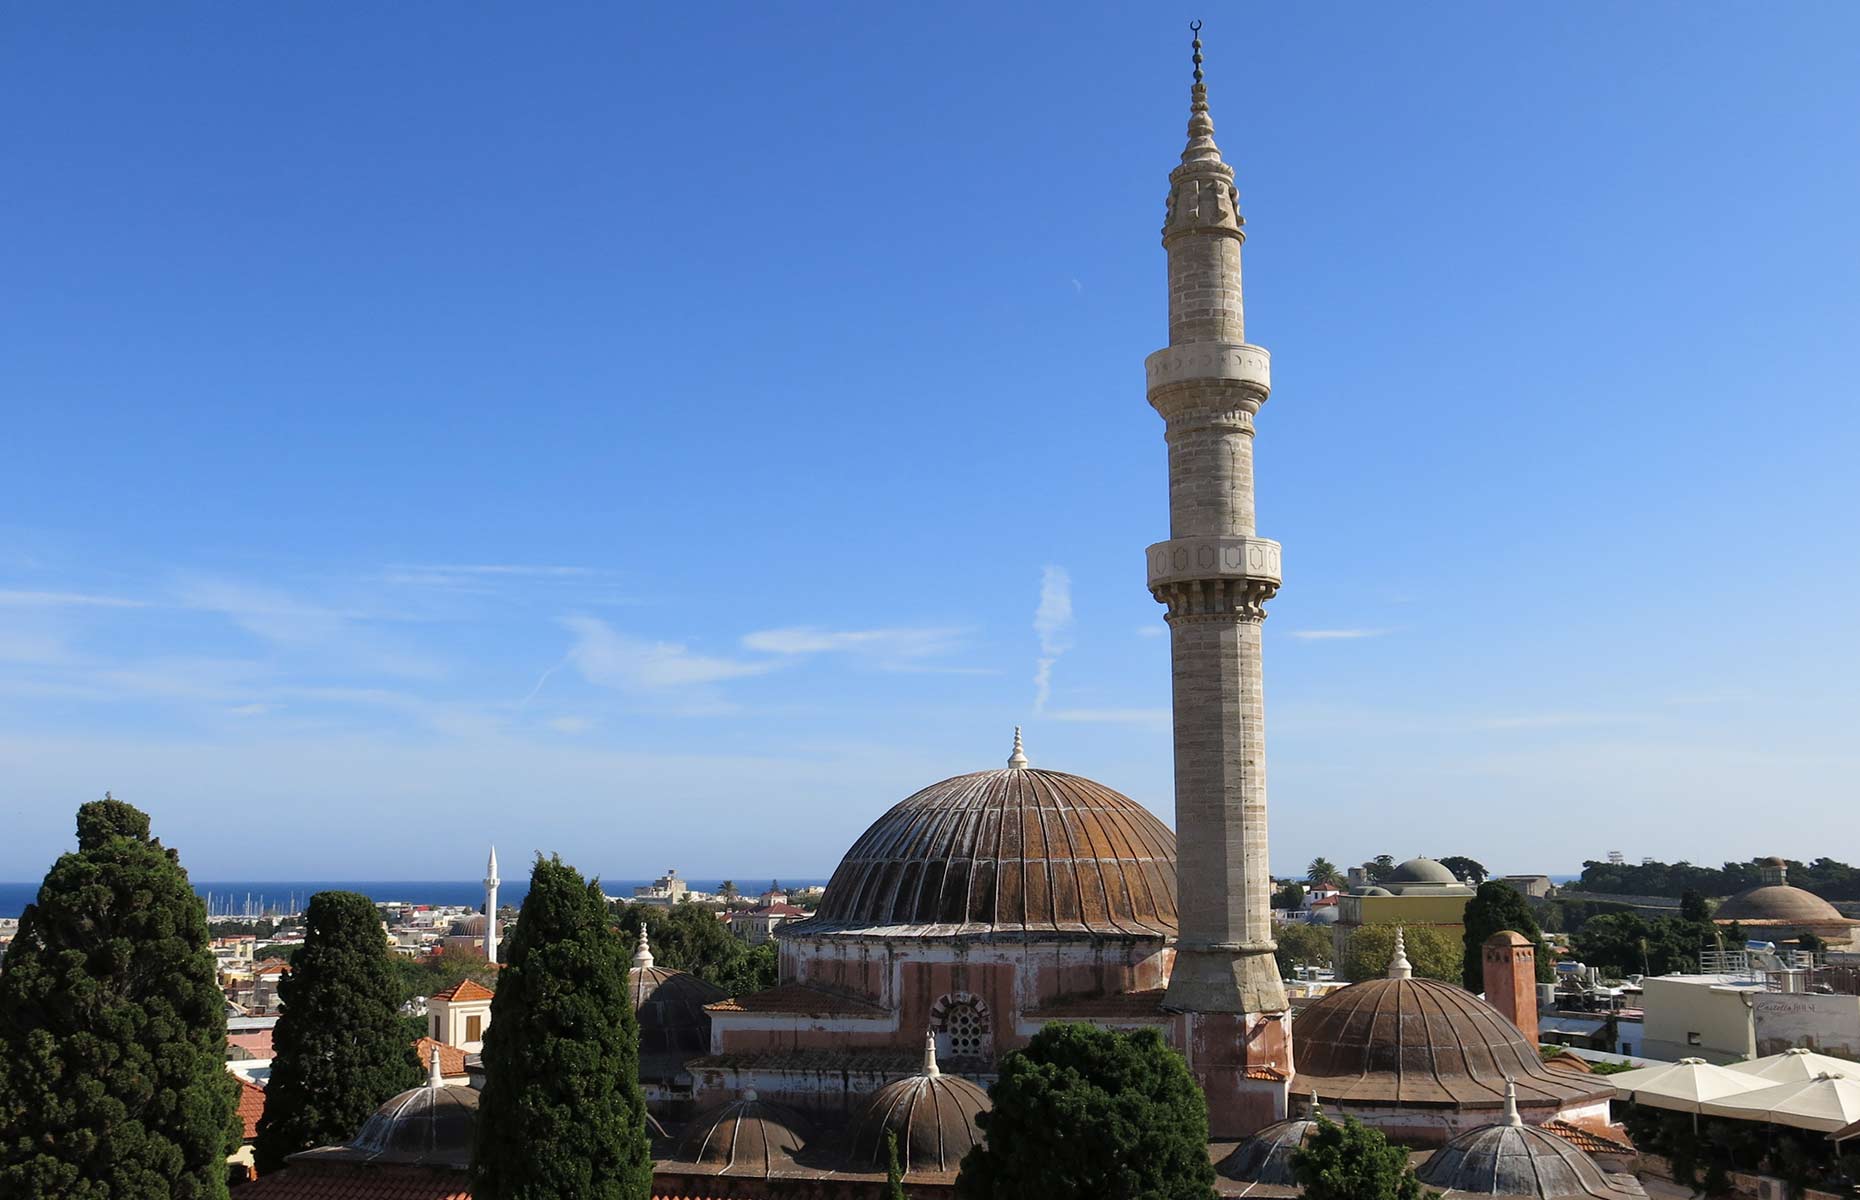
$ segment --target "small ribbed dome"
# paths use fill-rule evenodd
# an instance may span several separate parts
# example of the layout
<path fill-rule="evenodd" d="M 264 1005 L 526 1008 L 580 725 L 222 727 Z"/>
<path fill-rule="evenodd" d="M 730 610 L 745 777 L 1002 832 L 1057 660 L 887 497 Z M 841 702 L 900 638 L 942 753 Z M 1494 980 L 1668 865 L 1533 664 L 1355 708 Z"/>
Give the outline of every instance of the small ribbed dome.
<path fill-rule="evenodd" d="M 854 1124 L 853 1167 L 860 1171 L 884 1171 L 887 1166 L 887 1133 L 896 1134 L 901 1168 L 907 1174 L 925 1172 L 954 1173 L 969 1150 L 984 1140 L 975 1118 L 992 1107 L 985 1089 L 967 1078 L 941 1073 L 935 1064 L 933 1039 L 927 1044 L 925 1069 L 921 1073 L 894 1081 L 874 1094 Z"/>
<path fill-rule="evenodd" d="M 1417 857 L 1400 863 L 1388 877 L 1389 882 L 1406 883 L 1456 884 L 1460 882 L 1449 869 L 1439 862 L 1425 857 Z"/>
<path fill-rule="evenodd" d="M 479 1104 L 479 1092 L 474 1088 L 427 1084 L 401 1093 L 382 1105 L 345 1147 L 341 1157 L 414 1164 L 465 1165 L 470 1161 L 476 1116 Z"/>
<path fill-rule="evenodd" d="M 1724 901 L 1713 914 L 1716 920 L 1762 921 L 1812 924 L 1819 923 L 1847 923 L 1847 919 L 1829 902 L 1804 889 L 1784 884 L 1772 884 L 1749 889 Z"/>
<path fill-rule="evenodd" d="M 629 993 L 637 1016 L 642 1055 L 665 1054 L 703 1055 L 710 1051 L 710 1019 L 703 1006 L 728 998 L 724 990 L 688 973 L 653 966 L 629 970 Z"/>
<path fill-rule="evenodd" d="M 1340 912 L 1337 905 L 1332 904 L 1313 909 L 1310 915 L 1310 924 L 1335 925 L 1340 921 Z"/>
<path fill-rule="evenodd" d="M 1606 1174 L 1587 1153 L 1554 1133 L 1522 1123 L 1513 1107 L 1503 1120 L 1464 1133 L 1430 1156 L 1417 1173 L 1420 1182 L 1443 1191 L 1552 1200 L 1640 1200 L 1646 1193 L 1632 1176 Z"/>
<path fill-rule="evenodd" d="M 1265 1127 L 1243 1142 L 1216 1167 L 1223 1177 L 1242 1182 L 1289 1187 L 1299 1187 L 1292 1166 L 1292 1158 L 1319 1124 L 1315 1116 L 1281 1121 Z"/>
<path fill-rule="evenodd" d="M 488 922 L 485 914 L 474 914 L 454 921 L 450 927 L 450 935 L 455 936 L 483 936 L 487 933 Z"/>
<path fill-rule="evenodd" d="M 799 1115 L 784 1107 L 760 1101 L 753 1090 L 694 1117 L 681 1138 L 678 1155 L 682 1161 L 719 1166 L 721 1174 L 765 1177 L 794 1166 L 794 1158 L 806 1146 L 805 1125 Z"/>
<path fill-rule="evenodd" d="M 1394 895 L 1388 889 L 1378 886 L 1372 885 L 1361 888 L 1353 894 L 1360 896 L 1371 897 L 1385 897 Z"/>
<path fill-rule="evenodd" d="M 1297 1088 L 1314 1091 L 1324 1103 L 1401 1104 L 1497 1110 L 1502 1104 L 1507 1077 L 1517 1079 L 1524 1105 L 1560 1107 L 1575 1100 L 1614 1096 L 1612 1087 L 1549 1070 L 1542 1063 L 1536 1046 L 1494 1007 L 1458 986 L 1421 978 L 1386 978 L 1357 983 L 1329 994 L 1300 1012 L 1293 1024 Z"/>
<path fill-rule="evenodd" d="M 1142 805 L 1099 783 L 1061 772 L 1014 767 L 949 778 L 917 792 L 884 814 L 855 842 L 832 875 L 816 917 L 782 927 L 778 937 L 884 929 L 896 936 L 898 927 L 935 927 L 932 933 L 1075 933 L 1155 937 L 1174 936 L 1177 927 L 1175 837 L 1168 828 Z"/>

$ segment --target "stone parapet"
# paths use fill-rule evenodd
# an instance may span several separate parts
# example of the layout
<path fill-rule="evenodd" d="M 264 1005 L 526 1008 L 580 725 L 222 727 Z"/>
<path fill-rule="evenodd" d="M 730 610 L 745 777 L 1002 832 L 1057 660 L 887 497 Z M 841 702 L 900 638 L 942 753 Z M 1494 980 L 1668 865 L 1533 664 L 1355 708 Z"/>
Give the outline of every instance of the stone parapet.
<path fill-rule="evenodd" d="M 1243 579 L 1269 583 L 1274 591 L 1282 583 L 1282 546 L 1274 540 L 1240 536 L 1177 537 L 1147 547 L 1148 585 L 1153 593 L 1171 584 L 1222 579 Z"/>
<path fill-rule="evenodd" d="M 1257 394 L 1262 403 L 1270 392 L 1270 354 L 1265 348 L 1244 343 L 1209 341 L 1173 345 L 1153 353 L 1145 359 L 1147 388 L 1153 403 L 1158 392 L 1175 384 L 1193 381 L 1219 380 L 1236 383 Z"/>

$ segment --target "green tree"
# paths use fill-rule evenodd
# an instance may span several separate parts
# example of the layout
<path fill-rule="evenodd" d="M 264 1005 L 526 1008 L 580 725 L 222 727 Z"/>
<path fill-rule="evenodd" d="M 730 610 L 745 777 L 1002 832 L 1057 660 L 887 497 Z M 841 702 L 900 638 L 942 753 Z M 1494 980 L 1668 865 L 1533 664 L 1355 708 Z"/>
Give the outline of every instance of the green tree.
<path fill-rule="evenodd" d="M 1436 860 L 1451 871 L 1457 879 L 1472 879 L 1475 885 L 1484 884 L 1490 877 L 1490 872 L 1483 864 L 1467 856 L 1455 855 L 1447 855 Z"/>
<path fill-rule="evenodd" d="M 1367 876 L 1372 884 L 1378 884 L 1387 880 L 1392 876 L 1399 865 L 1390 854 L 1380 854 L 1364 865 Z"/>
<path fill-rule="evenodd" d="M 254 1149 L 260 1174 L 280 1169 L 288 1155 L 319 1146 L 348 1141 L 381 1104 L 424 1078 L 399 1011 L 400 989 L 378 913 L 371 899 L 356 892 L 332 891 L 313 894 L 307 907 L 305 941 L 279 985 L 280 1016 L 273 1035 L 275 1057 Z"/>
<path fill-rule="evenodd" d="M 237 1083 L 225 1068 L 225 1002 L 218 989 L 203 903 L 192 889 L 175 853 L 151 837 L 148 816 L 108 796 L 77 810 L 78 850 L 60 856 L 23 914 L 0 977 L 0 1194 L 12 1200 L 141 1200 L 146 1197 L 217 1198 L 227 1195 L 225 1157 L 238 1142 Z"/>
<path fill-rule="evenodd" d="M 1405 950 L 1415 976 L 1460 984 L 1462 977 L 1462 947 L 1460 941 L 1436 928 L 1412 925 L 1404 927 Z M 1373 924 L 1359 927 L 1350 934 L 1344 949 L 1344 974 L 1353 982 L 1385 976 L 1393 953 L 1396 924 Z"/>
<path fill-rule="evenodd" d="M 1466 989 L 1475 993 L 1483 992 L 1483 945 L 1493 934 L 1507 930 L 1517 932 L 1530 940 L 1536 951 L 1535 966 L 1537 982 L 1555 982 L 1555 966 L 1543 945 L 1542 933 L 1530 906 L 1522 894 L 1504 882 L 1490 881 L 1480 885 L 1464 911 L 1462 983 Z"/>
<path fill-rule="evenodd" d="M 1382 1133 L 1347 1116 L 1341 1126 L 1320 1115 L 1318 1126 L 1292 1158 L 1293 1173 L 1303 1188 L 1304 1200 L 1419 1200 L 1425 1192 L 1409 1164 L 1407 1150 L 1390 1143 Z"/>
<path fill-rule="evenodd" d="M 1272 908 L 1283 910 L 1296 910 L 1302 907 L 1306 893 L 1304 888 L 1296 881 L 1291 881 L 1274 893 L 1271 903 Z"/>
<path fill-rule="evenodd" d="M 884 1200 L 909 1200 L 903 1185 L 903 1177 L 899 1157 L 896 1133 L 888 1130 L 886 1134 L 887 1162 L 887 1180 Z"/>
<path fill-rule="evenodd" d="M 1329 927 L 1297 923 L 1278 926 L 1274 932 L 1277 948 L 1275 955 L 1282 978 L 1292 978 L 1294 968 L 1304 966 L 1331 967 L 1333 960 L 1333 940 Z"/>
<path fill-rule="evenodd" d="M 1314 886 L 1340 884 L 1342 877 L 1335 865 L 1325 858 L 1319 857 L 1312 860 L 1307 868 L 1306 882 Z"/>
<path fill-rule="evenodd" d="M 683 904 L 667 908 L 630 903 L 619 912 L 618 925 L 625 944 L 636 945 L 640 926 L 645 925 L 657 965 L 688 972 L 737 996 L 773 986 L 777 978 L 777 951 L 773 944 L 751 948 L 732 933 L 714 910 L 700 904 Z"/>
<path fill-rule="evenodd" d="M 537 859 L 492 1009 L 483 1052 L 486 1080 L 481 1100 L 472 1170 L 472 1195 L 479 1200 L 647 1200 L 653 1175 L 644 1098 L 638 1083 L 638 1030 L 627 985 L 632 946 L 624 944 L 611 922 L 601 890 L 558 858 Z"/>
<path fill-rule="evenodd" d="M 1695 889 L 1687 889 L 1681 897 L 1680 914 L 1684 920 L 1699 924 L 1705 924 L 1711 922 L 1711 908 L 1705 896 Z"/>
<path fill-rule="evenodd" d="M 1009 1053 L 1000 1062 L 998 1079 L 990 1090 L 993 1109 L 977 1118 L 987 1139 L 964 1158 L 955 1189 L 962 1200 L 1100 1200 L 1103 1196 L 1137 1200 L 1212 1200 L 1214 1173 L 1207 1151 L 1208 1129 L 1205 1100 L 1181 1056 L 1168 1048 L 1155 1029 L 1124 1033 L 1084 1024 L 1057 1022 L 1045 1026 L 1024 1049 Z"/>

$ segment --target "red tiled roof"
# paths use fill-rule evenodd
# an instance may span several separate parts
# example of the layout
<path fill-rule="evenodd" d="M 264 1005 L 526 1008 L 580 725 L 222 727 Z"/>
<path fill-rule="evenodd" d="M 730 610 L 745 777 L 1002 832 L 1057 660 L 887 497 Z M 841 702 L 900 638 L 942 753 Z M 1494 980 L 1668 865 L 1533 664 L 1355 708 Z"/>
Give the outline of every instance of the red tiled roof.
<path fill-rule="evenodd" d="M 289 964 L 283 959 L 270 958 L 255 965 L 253 969 L 254 976 L 281 974 L 288 968 Z"/>
<path fill-rule="evenodd" d="M 887 1016 L 887 1010 L 869 1002 L 826 992 L 799 984 L 783 984 L 772 988 L 706 1005 L 706 1011 L 727 1013 L 740 1012 L 775 1013 L 814 1016 Z"/>
<path fill-rule="evenodd" d="M 399 1164 L 319 1164 L 297 1163 L 236 1189 L 240 1200 L 470 1200 L 467 1172 Z"/>
<path fill-rule="evenodd" d="M 429 1037 L 420 1037 L 415 1043 L 419 1061 L 423 1069 L 430 1069 L 434 1048 L 439 1050 L 442 1077 L 455 1077 L 467 1074 L 465 1062 L 466 1052 L 462 1049 L 441 1043 Z"/>
<path fill-rule="evenodd" d="M 1246 1068 L 1245 1077 L 1249 1080 L 1279 1082 L 1283 1082 L 1289 1078 L 1285 1072 L 1272 1066 L 1255 1066 Z"/>
<path fill-rule="evenodd" d="M 801 917 L 807 915 L 806 911 L 794 905 L 785 903 L 777 903 L 753 909 L 751 915 L 760 916 L 788 916 Z"/>
<path fill-rule="evenodd" d="M 261 1060 L 273 1058 L 274 1054 L 273 1040 L 274 1030 L 265 1029 L 247 1033 L 232 1033 L 227 1036 L 228 1046 L 243 1049 L 251 1058 Z"/>
<path fill-rule="evenodd" d="M 237 1105 L 237 1111 L 242 1123 L 242 1138 L 249 1142 L 257 1136 L 257 1126 L 264 1109 L 265 1091 L 245 1078 L 239 1078 L 240 1090 Z"/>
<path fill-rule="evenodd" d="M 462 1001 L 485 1000 L 493 998 L 494 994 L 491 990 L 471 979 L 467 978 L 449 988 L 435 994 L 429 999 L 447 1001 Z"/>
<path fill-rule="evenodd" d="M 1544 1123 L 1543 1128 L 1555 1134 L 1585 1152 L 1611 1154 L 1632 1153 L 1636 1147 L 1623 1129 L 1593 1122 L 1576 1123 L 1558 1118 Z"/>

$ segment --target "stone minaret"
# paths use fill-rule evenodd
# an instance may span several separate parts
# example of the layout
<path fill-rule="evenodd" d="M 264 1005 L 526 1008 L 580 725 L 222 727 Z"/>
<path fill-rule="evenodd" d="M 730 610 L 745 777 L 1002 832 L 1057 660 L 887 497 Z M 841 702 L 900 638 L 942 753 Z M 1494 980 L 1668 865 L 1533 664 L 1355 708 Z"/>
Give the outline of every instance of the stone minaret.
<path fill-rule="evenodd" d="M 498 961 L 498 919 L 497 914 L 499 878 L 494 844 L 490 849 L 484 881 L 485 891 L 485 913 L 486 917 L 485 948 L 488 960 L 494 966 Z"/>
<path fill-rule="evenodd" d="M 1280 545 L 1256 535 L 1253 482 L 1254 421 L 1269 392 L 1269 354 L 1245 341 L 1240 253 L 1245 236 L 1232 172 L 1215 143 L 1197 36 L 1188 143 L 1172 173 L 1163 234 L 1169 277 L 1169 346 L 1146 359 L 1148 400 L 1166 422 L 1170 491 L 1170 539 L 1148 548 L 1148 583 L 1153 596 L 1166 606 L 1171 635 L 1180 936 L 1165 1005 L 1183 1014 L 1186 1053 L 1207 1094 L 1216 1135 L 1241 1136 L 1283 1114 L 1284 1084 L 1270 1097 L 1260 1076 L 1291 1072 L 1288 1006 L 1275 962 L 1269 904 L 1261 638 L 1264 605 L 1280 586 Z"/>

